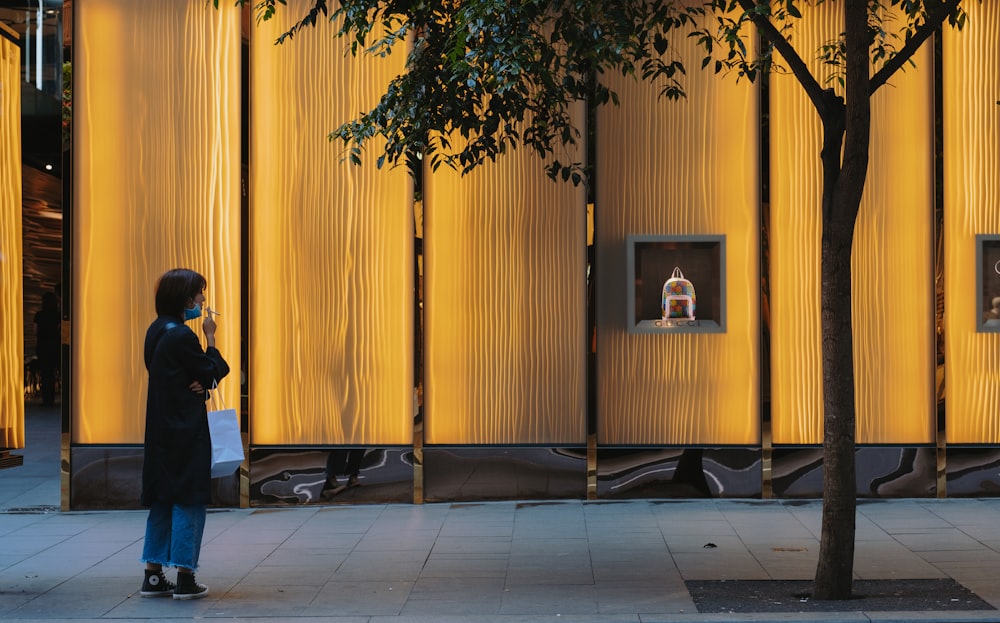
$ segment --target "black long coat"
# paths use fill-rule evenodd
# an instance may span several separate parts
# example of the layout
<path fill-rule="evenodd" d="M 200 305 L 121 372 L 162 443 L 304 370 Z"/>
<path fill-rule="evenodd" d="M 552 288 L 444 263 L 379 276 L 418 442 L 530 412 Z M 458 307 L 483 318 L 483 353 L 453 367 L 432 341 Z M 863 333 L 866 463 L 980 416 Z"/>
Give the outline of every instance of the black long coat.
<path fill-rule="evenodd" d="M 196 334 L 178 318 L 160 316 L 149 327 L 145 338 L 144 358 L 149 377 L 145 432 L 141 503 L 147 506 L 155 502 L 178 504 L 209 504 L 211 500 L 211 447 L 205 402 L 206 394 L 193 392 L 188 386 L 196 380 L 207 390 L 229 373 L 229 366 L 215 347 L 203 350 Z"/>

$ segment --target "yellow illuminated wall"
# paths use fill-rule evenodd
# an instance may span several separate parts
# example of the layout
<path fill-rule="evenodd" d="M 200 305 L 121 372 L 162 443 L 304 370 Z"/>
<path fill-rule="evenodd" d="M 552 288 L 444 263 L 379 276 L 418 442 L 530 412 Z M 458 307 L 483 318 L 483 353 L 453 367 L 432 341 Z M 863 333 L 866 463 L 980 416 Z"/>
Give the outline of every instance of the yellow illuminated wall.
<path fill-rule="evenodd" d="M 425 443 L 432 444 L 581 444 L 586 437 L 586 199 L 583 187 L 547 179 L 542 161 L 525 149 L 505 155 L 464 177 L 444 166 L 427 176 L 424 205 L 425 327 Z"/>
<path fill-rule="evenodd" d="M 674 103 L 658 97 L 659 87 L 609 75 L 603 77 L 620 96 L 621 105 L 602 108 L 597 117 L 597 194 L 595 203 L 597 287 L 597 374 L 598 442 L 602 444 L 759 444 L 759 275 L 758 98 L 756 86 L 692 69 L 685 78 L 688 98 Z M 633 235 L 720 235 L 725 237 L 726 333 L 631 334 L 627 332 L 626 236 Z M 685 48 L 685 58 L 697 58 L 693 46 Z"/>
<path fill-rule="evenodd" d="M 876 93 L 872 100 L 871 155 L 866 188 L 856 229 L 852 262 L 857 441 L 861 443 L 927 443 L 934 439 L 933 253 L 933 160 L 932 59 L 928 42 L 914 58 L 917 68 L 899 74 Z M 821 128 L 819 118 L 792 75 L 777 75 L 771 83 L 771 194 L 769 239 L 770 273 L 772 431 L 775 444 L 820 444 L 823 438 L 820 285 Z M 827 78 L 828 72 L 820 69 L 812 51 L 842 30 L 842 5 L 825 4 L 817 8 L 804 7 L 805 18 L 796 28 L 796 46 L 817 75 Z"/>
<path fill-rule="evenodd" d="M 221 312 L 216 344 L 234 371 L 222 385 L 227 406 L 239 405 L 240 319 L 240 49 L 239 10 L 224 2 L 217 10 L 203 0 L 162 0 L 154 3 L 125 0 L 79 0 L 74 3 L 74 170 L 72 274 L 72 430 L 75 443 L 142 443 L 147 377 L 143 362 L 143 342 L 146 329 L 155 316 L 154 297 L 156 279 L 165 271 L 178 266 L 193 268 L 207 277 L 207 303 Z"/>
<path fill-rule="evenodd" d="M 20 49 L 14 33 L 0 23 L 0 310 L 0 419 L 0 448 L 24 448 L 24 363 L 22 285 L 22 249 L 21 140 Z"/>
<path fill-rule="evenodd" d="M 376 170 L 374 150 L 366 155 L 362 168 L 346 163 L 342 145 L 327 141 L 329 131 L 375 104 L 388 81 L 402 70 L 402 52 L 383 60 L 345 55 L 347 41 L 333 37 L 330 27 L 304 30 L 293 42 L 276 47 L 273 40 L 307 10 L 310 2 L 290 2 L 274 19 L 254 25 L 251 31 L 251 134 L 250 410 L 253 444 L 410 444 L 413 436 L 414 285 L 412 184 L 404 168 Z"/>
<path fill-rule="evenodd" d="M 1000 4 L 994 2 L 962 3 L 970 17 L 963 31 L 945 30 L 943 46 L 944 101 L 945 231 L 945 322 L 947 443 L 1000 443 L 1000 333 L 977 333 L 975 235 L 980 234 L 1000 235 L 1000 103 L 1000 53 L 996 47 L 1000 36 Z"/>

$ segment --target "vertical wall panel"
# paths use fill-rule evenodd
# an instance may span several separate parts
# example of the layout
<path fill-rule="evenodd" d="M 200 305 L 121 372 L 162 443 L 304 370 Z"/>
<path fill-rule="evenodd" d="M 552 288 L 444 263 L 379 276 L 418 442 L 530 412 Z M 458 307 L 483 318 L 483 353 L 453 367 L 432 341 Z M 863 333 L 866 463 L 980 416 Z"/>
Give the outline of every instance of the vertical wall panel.
<path fill-rule="evenodd" d="M 429 177 L 425 191 L 425 439 L 428 444 L 579 444 L 586 442 L 586 199 L 583 188 L 546 178 L 542 162 L 526 150 L 517 150 L 463 177 L 444 166 Z"/>
<path fill-rule="evenodd" d="M 24 448 L 24 362 L 22 284 L 22 226 L 20 48 L 16 41 L 16 35 L 0 23 L 0 311 L 0 413 L 0 448 Z"/>
<path fill-rule="evenodd" d="M 872 107 L 872 137 L 868 179 L 856 229 L 851 269 L 857 277 L 853 284 L 854 352 L 858 443 L 908 444 L 933 442 L 935 432 L 934 371 L 935 367 L 933 263 L 934 235 L 934 194 L 933 61 L 930 42 L 915 55 L 916 68 L 909 68 L 876 93 Z"/>
<path fill-rule="evenodd" d="M 253 444 L 409 444 L 413 436 L 413 243 L 412 184 L 404 168 L 376 170 L 375 152 L 366 153 L 362 168 L 346 163 L 342 144 L 327 141 L 328 132 L 374 105 L 390 79 L 401 71 L 405 56 L 400 49 L 385 60 L 345 55 L 347 40 L 335 38 L 333 28 L 324 22 L 299 34 L 293 41 L 276 47 L 273 40 L 306 12 L 310 3 L 301 0 L 279 10 L 275 19 L 255 24 L 251 32 L 251 143 L 250 418 Z"/>
<path fill-rule="evenodd" d="M 166 270 L 180 266 L 196 269 L 207 278 L 207 304 L 221 311 L 216 344 L 234 370 L 222 385 L 227 405 L 239 405 L 240 319 L 240 151 L 240 49 L 239 10 L 224 2 L 217 10 L 202 0 L 168 0 L 143 4 L 130 0 L 81 0 L 75 2 L 74 141 L 73 253 L 72 418 L 74 443 L 142 443 L 147 379 L 142 353 L 145 330 L 155 317 L 154 296 L 156 279 Z"/>
<path fill-rule="evenodd" d="M 597 117 L 597 191 L 595 210 L 597 256 L 597 360 L 598 442 L 602 444 L 759 444 L 759 262 L 758 107 L 756 86 L 692 69 L 685 78 L 688 98 L 674 103 L 658 97 L 659 87 L 609 75 L 603 77 L 620 96 L 621 105 L 602 108 Z M 626 237 L 632 235 L 725 235 L 726 333 L 683 333 L 628 334 L 626 306 Z M 701 58 L 691 45 L 683 53 L 687 59 Z"/>
<path fill-rule="evenodd" d="M 933 376 L 934 372 L 932 251 L 933 191 L 932 60 L 928 43 L 914 59 L 918 67 L 897 75 L 873 96 L 871 155 L 866 188 L 857 225 L 852 262 L 857 438 L 858 443 L 927 443 L 933 439 Z M 775 75 L 771 85 L 771 120 L 770 293 L 772 369 L 772 433 L 776 444 L 817 444 L 822 442 L 822 367 L 820 311 L 821 163 L 819 157 L 822 138 L 820 121 L 797 81 L 790 75 Z M 795 28 L 798 51 L 823 81 L 827 76 L 812 52 L 842 30 L 841 6 L 833 4 L 813 9 Z"/>
<path fill-rule="evenodd" d="M 822 389 L 820 244 L 822 224 L 818 214 L 822 193 L 821 164 L 819 158 L 822 137 L 819 119 L 797 81 L 791 75 L 774 75 L 770 89 L 771 142 L 770 218 L 768 235 L 771 360 L 771 407 L 772 437 L 775 443 L 820 443 L 822 439 Z M 814 60 L 813 50 L 840 30 L 840 7 L 825 11 L 810 10 L 808 18 L 797 25 L 796 37 L 798 50 L 815 75 L 819 63 Z"/>
<path fill-rule="evenodd" d="M 976 309 L 976 261 L 975 238 L 977 234 L 1000 235 L 1000 104 L 1000 54 L 996 45 L 1000 37 L 1000 4 L 993 2 L 962 3 L 970 17 L 964 31 L 945 30 L 943 57 L 944 66 L 945 266 L 945 318 L 947 442 L 1000 444 L 1000 333 L 977 333 L 976 328 L 981 312 Z M 1000 279 L 996 274 L 983 277 Z"/>

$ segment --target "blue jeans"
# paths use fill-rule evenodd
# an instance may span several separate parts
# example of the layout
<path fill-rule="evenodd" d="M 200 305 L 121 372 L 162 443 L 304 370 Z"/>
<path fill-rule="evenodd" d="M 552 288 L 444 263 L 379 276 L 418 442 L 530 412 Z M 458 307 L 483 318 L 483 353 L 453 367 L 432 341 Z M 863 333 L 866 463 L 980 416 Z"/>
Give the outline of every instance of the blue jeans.
<path fill-rule="evenodd" d="M 207 505 L 180 505 L 164 503 L 154 503 L 150 507 L 141 562 L 196 570 L 199 557 L 207 512 Z"/>

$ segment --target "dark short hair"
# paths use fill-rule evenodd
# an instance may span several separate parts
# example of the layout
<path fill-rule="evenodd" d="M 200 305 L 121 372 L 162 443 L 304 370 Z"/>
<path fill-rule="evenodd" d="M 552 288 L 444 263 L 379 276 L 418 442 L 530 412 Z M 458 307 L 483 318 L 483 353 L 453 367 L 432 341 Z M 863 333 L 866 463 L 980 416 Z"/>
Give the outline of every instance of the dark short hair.
<path fill-rule="evenodd" d="M 189 269 L 177 268 L 168 271 L 159 278 L 156 286 L 155 305 L 157 314 L 163 316 L 183 317 L 183 311 L 189 298 L 192 299 L 204 290 L 207 284 L 205 279 L 201 274 Z"/>

